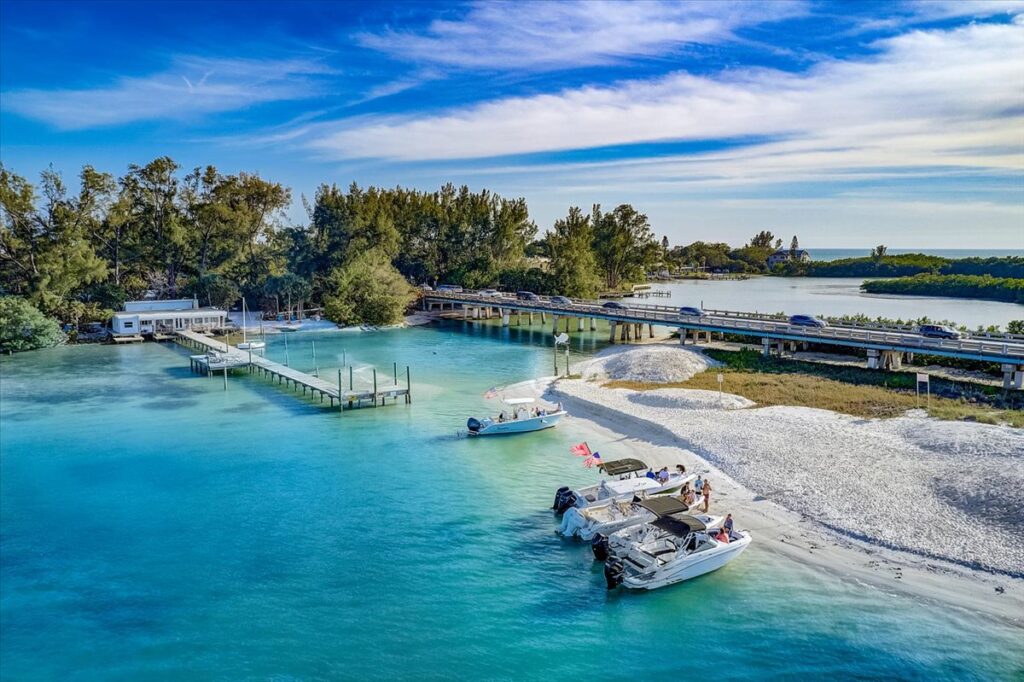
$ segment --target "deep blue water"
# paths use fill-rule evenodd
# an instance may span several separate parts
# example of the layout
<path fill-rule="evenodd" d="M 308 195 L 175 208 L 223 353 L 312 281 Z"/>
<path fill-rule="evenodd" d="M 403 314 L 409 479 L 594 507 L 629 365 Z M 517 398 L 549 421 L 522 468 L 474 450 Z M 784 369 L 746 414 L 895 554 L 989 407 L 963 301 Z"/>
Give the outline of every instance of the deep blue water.
<path fill-rule="evenodd" d="M 737 561 L 705 578 L 648 594 L 608 594 L 588 548 L 558 539 L 549 507 L 554 488 L 597 478 L 566 451 L 581 433 L 571 420 L 558 429 L 517 438 L 475 441 L 454 436 L 468 414 L 483 412 L 488 387 L 550 373 L 551 353 L 543 334 L 491 328 L 475 332 L 453 325 L 365 334 L 295 334 L 288 337 L 291 364 L 312 370 L 312 340 L 323 376 L 336 376 L 342 354 L 359 367 L 356 381 L 368 381 L 367 363 L 390 371 L 392 360 L 412 368 L 413 404 L 337 414 L 251 376 L 212 380 L 189 374 L 186 353 L 173 345 L 93 346 L 48 350 L 2 359 L 0 390 L 0 675 L 5 680 L 273 679 L 672 679 L 827 678 L 938 680 L 1019 679 L 1024 672 L 1023 632 L 946 607 L 931 606 L 813 572 L 754 546 Z M 627 454 L 622 443 L 593 443 L 612 456 Z M 270 340 L 270 356 L 283 358 L 283 335 Z M 577 351 L 590 352 L 597 345 L 584 334 Z"/>

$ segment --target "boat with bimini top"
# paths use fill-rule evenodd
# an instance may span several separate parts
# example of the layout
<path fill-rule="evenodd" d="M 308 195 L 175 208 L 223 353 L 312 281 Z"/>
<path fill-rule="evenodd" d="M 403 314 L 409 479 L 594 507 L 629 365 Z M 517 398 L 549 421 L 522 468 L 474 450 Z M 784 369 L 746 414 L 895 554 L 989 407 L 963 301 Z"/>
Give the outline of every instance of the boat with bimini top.
<path fill-rule="evenodd" d="M 536 402 L 533 398 L 507 398 L 502 401 L 510 407 L 510 414 L 503 411 L 497 416 L 478 419 L 471 416 L 466 423 L 469 436 L 502 435 L 531 432 L 555 427 L 566 413 L 560 405 L 553 409 L 538 407 L 531 408 L 526 406 Z"/>
<path fill-rule="evenodd" d="M 648 469 L 648 465 L 638 459 L 627 458 L 597 464 L 598 468 L 608 477 L 596 484 L 576 489 L 565 486 L 558 488 L 552 508 L 560 515 L 572 507 L 583 509 L 612 500 L 628 501 L 636 497 L 678 493 L 689 477 L 679 472 L 668 473 L 664 479 L 639 474 Z M 595 453 L 592 457 L 600 457 Z"/>
<path fill-rule="evenodd" d="M 607 537 L 598 536 L 593 543 L 594 556 L 599 559 L 606 553 L 604 573 L 609 590 L 622 586 L 632 589 L 655 589 L 694 578 L 720 568 L 740 555 L 752 541 L 749 531 L 739 531 L 721 527 L 721 518 L 702 515 L 694 516 L 682 513 L 659 515 L 654 521 L 621 530 Z M 656 514 L 655 506 L 646 501 L 649 509 Z"/>

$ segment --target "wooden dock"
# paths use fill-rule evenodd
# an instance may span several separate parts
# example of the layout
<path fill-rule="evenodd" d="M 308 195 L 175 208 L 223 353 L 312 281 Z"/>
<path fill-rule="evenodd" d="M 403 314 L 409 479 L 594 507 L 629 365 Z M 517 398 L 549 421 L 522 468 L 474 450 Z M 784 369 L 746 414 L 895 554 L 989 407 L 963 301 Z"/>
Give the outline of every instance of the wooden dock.
<path fill-rule="evenodd" d="M 338 369 L 338 382 L 333 383 L 268 359 L 256 353 L 236 347 L 189 330 L 183 330 L 176 333 L 175 341 L 189 348 L 205 351 L 200 355 L 190 355 L 191 370 L 211 376 L 222 371 L 226 388 L 228 370 L 243 369 L 276 382 L 312 398 L 323 404 L 326 399 L 333 408 L 336 404 L 339 409 L 352 409 L 362 407 L 374 407 L 386 405 L 389 397 L 394 405 L 402 397 L 407 405 L 411 401 L 411 388 L 409 368 L 406 368 L 406 387 L 397 386 L 397 364 L 395 368 L 395 386 L 382 388 L 377 385 L 377 370 L 373 370 L 373 390 L 354 389 L 352 366 L 349 367 L 349 388 L 344 390 L 342 371 Z"/>

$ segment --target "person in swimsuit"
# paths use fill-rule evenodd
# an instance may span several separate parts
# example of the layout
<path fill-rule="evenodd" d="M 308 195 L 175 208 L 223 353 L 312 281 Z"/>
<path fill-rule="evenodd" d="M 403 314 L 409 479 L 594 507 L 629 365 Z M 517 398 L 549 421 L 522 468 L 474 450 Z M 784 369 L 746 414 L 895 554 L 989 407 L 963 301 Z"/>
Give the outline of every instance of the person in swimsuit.
<path fill-rule="evenodd" d="M 704 484 L 702 490 L 704 505 L 703 511 L 707 513 L 709 509 L 710 499 L 712 488 L 709 480 L 705 479 Z"/>

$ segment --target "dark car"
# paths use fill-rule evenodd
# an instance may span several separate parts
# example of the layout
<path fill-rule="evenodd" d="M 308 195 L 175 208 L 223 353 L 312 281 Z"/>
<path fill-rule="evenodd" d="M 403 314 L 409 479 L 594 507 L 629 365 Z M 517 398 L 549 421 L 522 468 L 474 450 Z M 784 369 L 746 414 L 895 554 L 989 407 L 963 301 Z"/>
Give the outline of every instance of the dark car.
<path fill-rule="evenodd" d="M 789 318 L 789 322 L 791 325 L 812 327 L 824 328 L 829 326 L 826 321 L 816 317 L 808 315 L 794 315 Z"/>
<path fill-rule="evenodd" d="M 686 316 L 701 317 L 705 315 L 704 311 L 698 307 L 684 306 L 679 308 L 679 315 Z"/>
<path fill-rule="evenodd" d="M 962 335 L 960 332 L 948 326 L 932 324 L 923 324 L 919 326 L 918 331 L 922 336 L 931 338 L 952 339 L 960 339 Z"/>
<path fill-rule="evenodd" d="M 607 309 L 624 310 L 629 309 L 625 305 L 619 302 L 615 301 L 606 301 L 601 307 Z"/>
<path fill-rule="evenodd" d="M 528 291 L 518 291 L 516 294 L 516 298 L 519 300 L 532 301 L 536 301 L 540 299 L 535 293 Z"/>
<path fill-rule="evenodd" d="M 562 305 L 572 305 L 572 301 L 568 298 L 564 296 L 556 295 L 550 297 L 550 302 L 555 304 Z"/>

